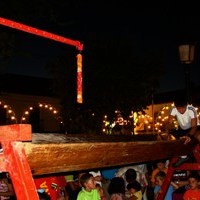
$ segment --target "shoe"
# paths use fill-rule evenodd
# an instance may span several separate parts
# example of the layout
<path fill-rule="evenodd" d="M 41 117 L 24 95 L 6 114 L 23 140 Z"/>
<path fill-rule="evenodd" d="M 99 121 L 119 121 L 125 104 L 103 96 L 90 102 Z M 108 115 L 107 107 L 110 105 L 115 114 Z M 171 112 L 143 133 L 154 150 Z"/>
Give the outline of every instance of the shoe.
<path fill-rule="evenodd" d="M 179 158 L 177 162 L 173 163 L 172 166 L 176 168 L 177 167 L 178 167 L 182 164 L 189 160 L 190 158 L 191 157 L 187 156 L 183 158 Z"/>

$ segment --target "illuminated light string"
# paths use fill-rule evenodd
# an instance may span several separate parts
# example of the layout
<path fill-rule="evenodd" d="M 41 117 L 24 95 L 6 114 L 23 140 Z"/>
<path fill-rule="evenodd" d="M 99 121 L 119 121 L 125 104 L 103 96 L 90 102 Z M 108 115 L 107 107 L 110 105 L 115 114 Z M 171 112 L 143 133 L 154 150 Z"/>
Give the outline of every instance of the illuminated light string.
<path fill-rule="evenodd" d="M 131 124 L 131 120 L 129 119 L 124 119 L 124 118 L 119 110 L 116 110 L 115 113 L 115 119 L 113 120 L 109 120 L 107 115 L 105 115 L 103 121 L 102 132 L 106 134 L 112 134 L 113 132 L 114 127 L 123 127 L 121 126 L 125 127 L 130 125 Z"/>
<path fill-rule="evenodd" d="M 128 120 L 126 120 L 122 117 L 121 116 L 113 120 L 109 120 L 107 115 L 104 116 L 103 123 L 102 131 L 103 133 L 112 134 L 112 130 L 116 125 L 117 124 L 122 126 L 126 126 L 128 123 L 132 121 L 134 129 L 134 134 L 138 134 L 141 128 L 142 129 L 143 129 L 142 133 L 143 132 L 153 131 L 153 125 L 154 127 L 155 132 L 160 133 L 165 131 L 168 119 L 168 117 L 169 110 L 174 104 L 165 105 L 161 110 L 160 110 L 155 118 L 155 122 L 153 123 L 153 117 L 147 114 L 143 114 L 142 112 L 133 112 L 132 110 Z M 178 128 L 178 122 L 175 120 L 173 120 L 172 127 L 173 128 L 177 130 Z M 194 108 L 196 109 L 198 114 L 198 119 L 200 115 L 199 107 L 198 109 L 198 107 Z"/>
<path fill-rule="evenodd" d="M 173 106 L 175 105 L 173 104 L 169 105 L 166 105 L 161 109 L 156 118 L 155 123 L 155 131 L 159 133 L 161 133 L 161 132 L 166 130 L 166 127 L 168 119 L 169 109 Z M 173 120 L 172 127 L 172 128 L 177 129 L 178 129 L 178 124 L 176 120 Z"/>
<path fill-rule="evenodd" d="M 77 56 L 77 103 L 83 103 L 83 98 L 82 83 L 82 56 L 83 55 L 79 54 Z"/>
<path fill-rule="evenodd" d="M 63 124 L 63 122 L 62 118 L 59 114 L 58 110 L 56 108 L 49 104 L 39 103 L 38 103 L 37 107 L 41 108 L 42 109 L 46 109 L 46 110 L 51 112 L 54 116 L 56 120 L 59 120 L 57 121 L 61 124 Z M 29 119 L 29 117 L 31 113 L 34 109 L 36 107 L 30 106 L 28 110 L 24 111 L 23 116 L 21 118 L 21 123 L 27 123 L 27 122 Z"/>
<path fill-rule="evenodd" d="M 2 101 L 0 101 L 0 107 L 6 110 L 6 119 L 9 119 L 9 124 L 16 124 L 17 123 L 17 119 L 15 113 L 12 109 L 10 105 L 7 104 Z"/>

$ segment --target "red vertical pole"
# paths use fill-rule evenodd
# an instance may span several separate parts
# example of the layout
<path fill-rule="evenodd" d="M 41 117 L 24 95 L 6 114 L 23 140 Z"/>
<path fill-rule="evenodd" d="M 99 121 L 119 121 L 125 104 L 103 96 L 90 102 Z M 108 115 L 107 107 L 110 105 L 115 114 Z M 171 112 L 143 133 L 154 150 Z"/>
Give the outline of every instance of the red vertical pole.
<path fill-rule="evenodd" d="M 83 55 L 79 54 L 77 56 L 77 103 L 83 103 L 83 96 L 82 92 L 83 94 L 82 88 L 83 90 L 82 85 L 82 56 Z"/>
<path fill-rule="evenodd" d="M 3 161 L 3 170 L 9 173 L 9 174 L 11 178 L 15 193 L 18 200 L 39 200 L 39 199 L 34 182 L 30 168 L 28 162 L 26 158 L 25 151 L 23 147 L 23 143 L 21 142 L 5 141 L 1 141 L 1 143 L 3 150 L 3 155 L 4 157 L 2 161 Z"/>
<path fill-rule="evenodd" d="M 162 200 L 164 199 L 167 192 L 169 186 L 171 182 L 175 168 L 172 167 L 172 164 L 179 158 L 172 158 L 170 161 L 168 169 L 165 180 L 164 181 L 161 187 L 161 191 L 158 195 L 156 200 Z"/>

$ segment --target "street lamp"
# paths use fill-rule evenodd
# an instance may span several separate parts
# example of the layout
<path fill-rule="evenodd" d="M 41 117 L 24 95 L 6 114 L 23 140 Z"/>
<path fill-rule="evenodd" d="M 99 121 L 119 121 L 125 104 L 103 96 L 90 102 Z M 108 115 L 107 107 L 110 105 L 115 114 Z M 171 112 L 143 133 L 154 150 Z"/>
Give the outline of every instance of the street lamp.
<path fill-rule="evenodd" d="M 190 44 L 184 44 L 179 46 L 179 54 L 181 63 L 184 64 L 185 80 L 185 88 L 188 102 L 191 103 L 190 88 L 190 67 L 192 63 L 194 60 L 194 56 L 195 46 Z"/>

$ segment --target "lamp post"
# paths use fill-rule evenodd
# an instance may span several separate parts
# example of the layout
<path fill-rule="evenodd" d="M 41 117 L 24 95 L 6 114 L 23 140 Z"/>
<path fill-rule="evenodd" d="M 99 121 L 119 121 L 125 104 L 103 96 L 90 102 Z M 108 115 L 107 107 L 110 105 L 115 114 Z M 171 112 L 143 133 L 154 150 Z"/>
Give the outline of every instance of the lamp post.
<path fill-rule="evenodd" d="M 191 103 L 190 84 L 191 84 L 190 81 L 190 72 L 191 64 L 192 64 L 194 60 L 194 56 L 195 46 L 190 44 L 184 44 L 179 46 L 179 54 L 181 63 L 184 65 L 185 81 L 185 89 L 187 97 L 188 104 L 189 103 Z"/>

